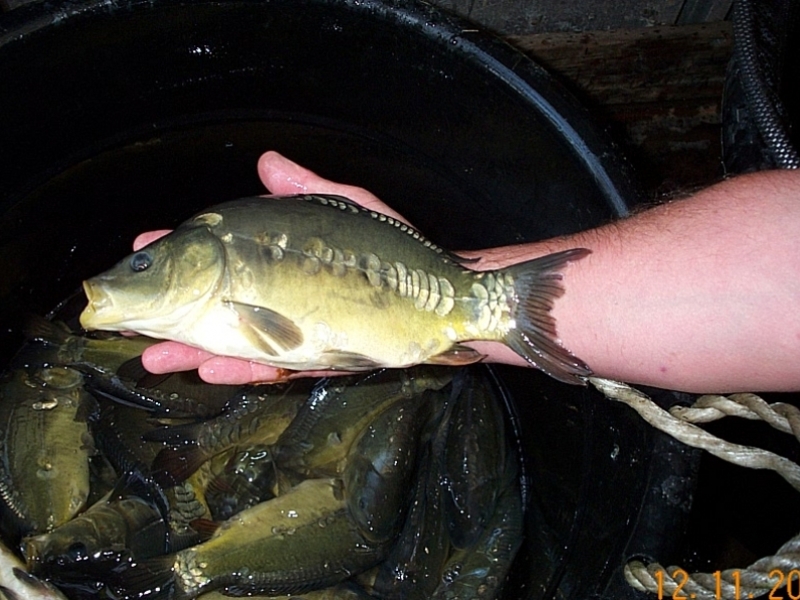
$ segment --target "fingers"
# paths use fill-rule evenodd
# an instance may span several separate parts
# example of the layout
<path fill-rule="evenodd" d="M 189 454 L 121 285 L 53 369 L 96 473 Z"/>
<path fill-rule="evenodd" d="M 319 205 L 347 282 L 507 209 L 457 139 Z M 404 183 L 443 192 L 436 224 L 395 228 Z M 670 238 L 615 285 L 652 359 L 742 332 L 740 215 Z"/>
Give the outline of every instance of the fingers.
<path fill-rule="evenodd" d="M 146 370 L 158 374 L 197 369 L 201 378 L 208 383 L 237 385 L 258 382 L 272 382 L 286 378 L 286 374 L 283 370 L 238 359 L 218 356 L 202 350 L 176 342 L 166 341 L 146 349 L 142 356 L 142 363 Z"/>
<path fill-rule="evenodd" d="M 275 151 L 269 151 L 262 155 L 258 162 L 258 172 L 262 182 L 275 195 L 313 193 L 341 195 L 350 199 L 364 207 L 394 218 L 405 223 L 410 224 L 407 220 L 389 207 L 368 191 L 359 187 L 332 182 L 291 161 Z"/>
<path fill-rule="evenodd" d="M 133 250 L 137 251 L 150 243 L 171 232 L 171 230 L 168 230 L 159 230 L 144 232 L 136 237 L 133 243 Z"/>
<path fill-rule="evenodd" d="M 196 369 L 205 361 L 215 356 L 208 352 L 176 342 L 166 341 L 147 348 L 142 355 L 142 363 L 146 370 L 158 374 Z"/>
<path fill-rule="evenodd" d="M 176 342 L 166 341 L 147 348 L 142 356 L 142 363 L 146 370 L 158 374 L 197 369 L 199 376 L 208 383 L 217 384 L 237 385 L 255 383 L 270 383 L 304 377 L 319 377 L 349 374 L 342 371 L 316 371 L 294 372 L 240 359 L 218 356 L 202 350 Z"/>
<path fill-rule="evenodd" d="M 198 374 L 204 381 L 214 384 L 235 384 L 266 383 L 282 381 L 287 378 L 286 370 L 244 360 L 219 356 L 213 356 L 198 366 Z"/>

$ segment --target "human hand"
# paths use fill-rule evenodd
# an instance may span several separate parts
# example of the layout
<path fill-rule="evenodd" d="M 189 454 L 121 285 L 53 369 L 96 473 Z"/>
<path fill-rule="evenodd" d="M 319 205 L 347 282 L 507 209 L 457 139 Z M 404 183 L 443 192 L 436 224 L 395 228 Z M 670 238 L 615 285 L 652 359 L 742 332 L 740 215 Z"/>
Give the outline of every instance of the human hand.
<path fill-rule="evenodd" d="M 197 369 L 201 378 L 209 383 L 228 384 L 238 384 L 260 382 L 274 382 L 289 378 L 327 375 L 331 372 L 292 372 L 250 361 L 227 357 L 218 356 L 203 350 L 176 342 L 167 341 L 149 347 L 142 356 L 143 365 L 149 372 L 160 373 Z M 261 156 L 258 163 L 258 173 L 266 188 L 273 194 L 297 194 L 312 193 L 335 194 L 344 196 L 366 208 L 377 211 L 407 223 L 405 219 L 363 188 L 331 182 L 300 166 L 274 151 L 270 151 Z M 169 232 L 169 229 L 145 232 L 136 238 L 133 246 L 136 251 Z"/>

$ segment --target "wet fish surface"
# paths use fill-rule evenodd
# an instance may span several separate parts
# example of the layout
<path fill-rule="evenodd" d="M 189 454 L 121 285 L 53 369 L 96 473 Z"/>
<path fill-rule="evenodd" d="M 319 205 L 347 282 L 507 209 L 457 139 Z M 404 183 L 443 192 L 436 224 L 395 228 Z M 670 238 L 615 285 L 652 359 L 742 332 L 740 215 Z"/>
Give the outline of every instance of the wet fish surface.
<path fill-rule="evenodd" d="M 25 569 L 25 564 L 4 544 L 0 542 L 0 598 L 7 600 L 67 600 L 65 596 L 54 586 L 31 575 Z"/>
<path fill-rule="evenodd" d="M 291 197 L 247 198 L 212 207 L 181 224 L 175 231 L 127 257 L 110 270 L 83 283 L 89 301 L 79 320 L 89 330 L 130 330 L 154 337 L 183 342 L 222 355 L 238 357 L 293 370 L 330 369 L 357 371 L 383 367 L 400 368 L 422 363 L 461 365 L 479 361 L 483 356 L 462 343 L 477 340 L 502 341 L 534 366 L 563 381 L 582 384 L 591 369 L 559 344 L 550 308 L 563 291 L 561 270 L 590 252 L 579 247 L 495 271 L 476 272 L 466 268 L 464 260 L 436 246 L 411 227 L 338 196 L 306 195 Z"/>
<path fill-rule="evenodd" d="M 89 460 L 92 450 L 87 419 L 94 406 L 94 399 L 84 390 L 82 374 L 70 368 L 38 366 L 26 368 L 20 366 L 7 374 L 0 387 L 0 426 L 3 432 L 0 441 L 0 507 L 3 531 L 11 537 L 48 531 L 68 521 L 82 509 L 89 496 Z"/>
<path fill-rule="evenodd" d="M 182 600 L 238 596 L 325 599 L 498 599 L 522 539 L 522 501 L 517 458 L 507 438 L 497 385 L 484 365 L 461 368 L 427 365 L 292 382 L 275 386 L 248 386 L 209 395 L 194 379 L 175 379 L 149 402 L 130 401 L 139 381 L 120 375 L 131 358 L 154 341 L 102 334 L 97 339 L 73 333 L 56 324 L 42 324 L 42 335 L 33 336 L 6 370 L 0 388 L 3 425 L 0 471 L 8 561 L 0 557 L 0 597 L 84 600 Z M 49 479 L 11 465 L 39 463 L 41 450 L 65 463 L 69 477 Z M 52 433 L 40 418 L 67 407 Z M 115 383 L 98 392 L 98 377 Z M 175 409 L 165 412 L 162 399 Z"/>

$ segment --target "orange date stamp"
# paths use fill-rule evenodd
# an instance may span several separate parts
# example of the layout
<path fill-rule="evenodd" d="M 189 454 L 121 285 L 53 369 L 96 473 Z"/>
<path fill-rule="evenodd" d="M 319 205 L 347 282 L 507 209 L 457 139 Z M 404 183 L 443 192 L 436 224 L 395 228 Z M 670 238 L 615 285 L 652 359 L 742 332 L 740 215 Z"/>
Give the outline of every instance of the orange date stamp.
<path fill-rule="evenodd" d="M 796 569 L 787 572 L 780 569 L 774 569 L 768 573 L 768 579 L 776 581 L 766 596 L 769 600 L 800 600 L 800 570 Z M 765 591 L 760 591 L 756 594 L 741 591 L 741 572 L 737 570 L 727 571 L 724 581 L 721 571 L 714 571 L 713 575 L 715 583 L 714 600 L 748 600 L 764 595 Z M 657 590 L 658 600 L 694 600 L 698 596 L 683 589 L 686 585 L 690 578 L 689 573 L 678 567 L 669 575 L 675 586 L 671 593 L 665 593 L 665 571 L 658 571 L 654 573 L 657 584 Z M 727 590 L 723 595 L 723 586 Z M 674 587 L 671 580 L 669 587 Z"/>

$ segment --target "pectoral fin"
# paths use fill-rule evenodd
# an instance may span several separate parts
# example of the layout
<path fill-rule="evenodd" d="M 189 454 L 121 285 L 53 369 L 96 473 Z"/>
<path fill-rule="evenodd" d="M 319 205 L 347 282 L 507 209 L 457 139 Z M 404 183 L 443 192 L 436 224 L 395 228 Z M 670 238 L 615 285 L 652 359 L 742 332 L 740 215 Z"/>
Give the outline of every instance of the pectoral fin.
<path fill-rule="evenodd" d="M 282 351 L 287 351 L 298 347 L 303 341 L 303 333 L 292 320 L 268 308 L 231 301 L 229 304 L 239 316 L 244 333 L 250 338 L 252 342 L 262 349 L 266 353 L 276 357 Z"/>

